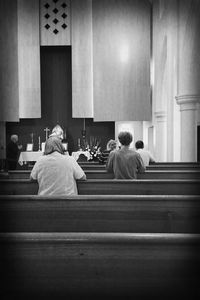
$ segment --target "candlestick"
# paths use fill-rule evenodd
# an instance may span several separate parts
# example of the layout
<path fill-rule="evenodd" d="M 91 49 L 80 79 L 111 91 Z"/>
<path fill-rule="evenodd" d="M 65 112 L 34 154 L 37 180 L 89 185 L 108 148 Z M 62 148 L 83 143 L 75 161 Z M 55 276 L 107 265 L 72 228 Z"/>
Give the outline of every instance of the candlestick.
<path fill-rule="evenodd" d="M 48 133 L 50 130 L 47 126 L 44 130 L 46 134 L 46 142 L 48 138 Z"/>
<path fill-rule="evenodd" d="M 30 134 L 31 138 L 31 142 L 33 145 L 33 135 L 35 134 L 32 133 Z"/>
<path fill-rule="evenodd" d="M 85 132 L 85 117 L 83 120 L 83 129 Z"/>
<path fill-rule="evenodd" d="M 78 138 L 78 149 L 79 151 L 81 146 L 80 145 L 80 138 Z"/>
<path fill-rule="evenodd" d="M 38 140 L 39 147 L 38 151 L 41 151 L 41 146 L 40 137 L 39 135 Z"/>

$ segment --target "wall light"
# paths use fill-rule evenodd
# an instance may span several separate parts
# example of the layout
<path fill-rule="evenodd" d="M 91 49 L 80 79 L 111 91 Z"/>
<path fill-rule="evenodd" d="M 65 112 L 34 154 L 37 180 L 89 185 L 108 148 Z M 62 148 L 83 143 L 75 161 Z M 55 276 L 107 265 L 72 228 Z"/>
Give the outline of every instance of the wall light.
<path fill-rule="evenodd" d="M 120 61 L 123 63 L 127 62 L 129 57 L 129 48 L 127 44 L 125 44 L 121 46 L 119 52 L 120 57 Z"/>

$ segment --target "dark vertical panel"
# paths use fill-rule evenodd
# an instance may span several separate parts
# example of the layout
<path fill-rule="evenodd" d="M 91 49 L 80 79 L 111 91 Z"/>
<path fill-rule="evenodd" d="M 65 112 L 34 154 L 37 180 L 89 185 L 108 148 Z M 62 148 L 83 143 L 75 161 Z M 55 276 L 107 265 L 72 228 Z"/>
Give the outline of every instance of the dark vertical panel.
<path fill-rule="evenodd" d="M 0 121 L 15 121 L 19 120 L 19 107 L 18 84 L 18 56 L 17 25 L 17 0 L 1 0 L 0 3 Z"/>
<path fill-rule="evenodd" d="M 62 125 L 68 125 L 72 110 L 71 97 L 71 47 L 47 47 L 43 46 L 45 47 L 41 47 L 41 78 L 42 92 L 42 116 L 43 120 L 48 124 L 50 120 L 52 126 L 58 122 Z"/>
<path fill-rule="evenodd" d="M 197 161 L 200 162 L 200 126 L 197 126 Z"/>

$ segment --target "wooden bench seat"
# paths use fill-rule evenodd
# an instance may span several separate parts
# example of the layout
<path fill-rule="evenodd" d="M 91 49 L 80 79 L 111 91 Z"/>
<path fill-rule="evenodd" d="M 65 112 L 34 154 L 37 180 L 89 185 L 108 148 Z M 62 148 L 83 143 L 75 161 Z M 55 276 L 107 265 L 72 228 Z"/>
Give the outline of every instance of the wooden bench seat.
<path fill-rule="evenodd" d="M 4 275 L 1 282 L 2 286 L 0 293 L 6 295 L 8 299 L 30 299 L 30 295 L 35 299 L 71 299 L 78 296 L 82 299 L 98 299 L 109 299 L 113 297 L 123 299 L 156 299 L 186 299 L 198 299 L 200 294 L 199 288 L 200 246 L 200 235 L 190 234 L 163 234 L 103 233 L 0 233 L 0 245 L 1 253 L 0 257 L 1 271 Z"/>
<path fill-rule="evenodd" d="M 200 233 L 200 196 L 182 195 L 182 196 L 151 195 L 147 196 L 143 195 L 132 196 L 128 195 L 82 195 L 67 197 L 54 197 L 18 195 L 5 195 L 0 197 L 0 232 L 92 232 L 158 232 L 191 233 Z"/>
<path fill-rule="evenodd" d="M 187 194 L 192 195 L 200 195 L 200 179 L 190 179 L 170 180 L 166 179 L 160 180 L 155 179 L 153 180 L 147 180 L 143 179 L 139 180 L 125 180 L 103 179 L 89 179 L 85 181 L 77 181 L 78 190 L 79 194 L 88 194 L 95 195 L 108 194 L 121 195 L 125 194 L 136 195 L 140 194 L 147 195 L 155 195 L 153 194 L 162 195 L 183 195 Z M 38 186 L 37 182 L 32 182 L 27 179 L 0 179 L 0 194 L 13 194 L 32 195 L 37 194 L 38 190 Z"/>

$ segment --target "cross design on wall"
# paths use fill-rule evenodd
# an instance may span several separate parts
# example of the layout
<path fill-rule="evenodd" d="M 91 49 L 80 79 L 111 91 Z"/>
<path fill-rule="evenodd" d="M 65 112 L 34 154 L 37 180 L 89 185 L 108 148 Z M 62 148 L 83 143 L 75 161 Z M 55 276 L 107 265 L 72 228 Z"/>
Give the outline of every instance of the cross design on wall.
<path fill-rule="evenodd" d="M 42 23 L 44 23 L 43 27 L 47 30 L 56 35 L 57 35 L 62 31 L 66 30 L 68 26 L 68 22 L 69 8 L 69 0 L 45 0 L 47 1 L 43 1 L 41 9 L 42 13 L 41 16 L 44 22 Z"/>

